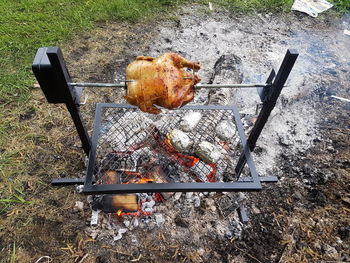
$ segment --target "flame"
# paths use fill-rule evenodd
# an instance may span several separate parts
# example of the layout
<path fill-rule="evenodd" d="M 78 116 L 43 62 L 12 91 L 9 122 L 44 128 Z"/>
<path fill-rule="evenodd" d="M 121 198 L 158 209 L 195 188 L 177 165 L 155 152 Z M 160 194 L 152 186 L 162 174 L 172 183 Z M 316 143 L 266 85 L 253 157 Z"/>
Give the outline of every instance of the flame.
<path fill-rule="evenodd" d="M 153 179 L 146 178 L 143 178 L 139 179 L 136 183 L 142 184 L 145 183 L 152 182 L 155 180 Z"/>
<path fill-rule="evenodd" d="M 172 146 L 170 138 L 170 134 L 167 134 L 166 136 L 167 138 L 166 143 L 167 143 L 171 146 Z"/>
<path fill-rule="evenodd" d="M 144 178 L 134 179 L 134 178 L 122 184 L 142 184 L 150 182 L 152 182 L 155 180 L 153 179 L 148 178 Z"/>
<path fill-rule="evenodd" d="M 151 216 L 152 214 L 151 212 L 147 212 L 140 210 L 137 212 L 122 212 L 121 208 L 120 210 L 118 210 L 116 214 L 113 214 L 119 217 L 124 216 L 140 216 L 138 217 L 145 216 Z"/>

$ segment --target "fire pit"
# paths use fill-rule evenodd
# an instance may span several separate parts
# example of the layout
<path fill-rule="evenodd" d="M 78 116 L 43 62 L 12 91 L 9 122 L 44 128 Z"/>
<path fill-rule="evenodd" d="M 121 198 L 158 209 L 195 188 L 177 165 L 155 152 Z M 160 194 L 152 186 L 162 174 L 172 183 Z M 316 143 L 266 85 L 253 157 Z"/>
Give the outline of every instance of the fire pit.
<path fill-rule="evenodd" d="M 86 179 L 55 179 L 52 183 L 57 185 L 76 184 L 84 184 L 83 193 L 96 195 L 104 194 L 151 193 L 162 193 L 164 199 L 174 192 L 247 191 L 262 190 L 261 182 L 277 182 L 277 177 L 261 177 L 257 174 L 251 153 L 286 81 L 298 55 L 296 51 L 288 50 L 277 75 L 273 69 L 265 84 L 199 84 L 195 88 L 240 88 L 257 87 L 263 106 L 247 140 L 238 109 L 234 106 L 195 105 L 181 108 L 177 110 L 165 110 L 159 115 L 143 113 L 132 105 L 97 103 L 93 133 L 91 141 L 79 112 L 81 87 L 125 87 L 125 84 L 81 83 L 72 83 L 59 48 L 39 48 L 33 64 L 33 71 L 49 103 L 65 103 L 71 115 L 81 140 L 85 152 L 89 157 Z M 134 195 L 123 198 L 129 202 L 124 205 L 114 200 L 120 206 L 128 205 L 130 208 L 135 201 Z"/>
<path fill-rule="evenodd" d="M 97 179 L 101 184 L 92 185 L 86 184 L 85 187 L 92 187 L 91 191 L 99 191 L 96 193 L 135 192 L 161 192 L 184 191 L 188 189 L 192 191 L 206 191 L 219 187 L 224 191 L 226 186 L 233 188 L 232 182 L 237 180 L 235 165 L 238 161 L 239 155 L 243 146 L 239 140 L 239 136 L 245 136 L 237 109 L 233 107 L 215 106 L 187 106 L 178 110 L 164 111 L 163 115 L 153 115 L 140 112 L 136 107 L 124 104 L 97 104 L 91 151 L 87 175 L 87 182 Z M 191 145 L 185 151 L 179 151 L 172 144 L 172 132 L 179 127 L 188 114 L 198 113 L 202 116 L 196 127 L 186 133 Z M 250 172 L 245 176 L 246 180 L 233 186 L 239 189 L 248 184 L 252 187 L 259 187 L 259 182 L 250 153 L 248 153 L 248 165 Z M 224 141 L 219 138 L 221 131 L 216 131 L 216 126 L 225 121 L 229 121 L 237 126 L 238 134 Z M 213 145 L 216 149 L 220 157 L 215 161 L 204 157 L 198 149 L 203 142 Z M 110 185 L 103 184 L 100 179 L 109 171 L 116 171 L 118 185 L 113 185 L 114 189 L 110 190 Z M 225 181 L 231 181 L 230 185 L 221 183 Z M 147 185 L 137 185 L 141 183 L 147 183 Z"/>

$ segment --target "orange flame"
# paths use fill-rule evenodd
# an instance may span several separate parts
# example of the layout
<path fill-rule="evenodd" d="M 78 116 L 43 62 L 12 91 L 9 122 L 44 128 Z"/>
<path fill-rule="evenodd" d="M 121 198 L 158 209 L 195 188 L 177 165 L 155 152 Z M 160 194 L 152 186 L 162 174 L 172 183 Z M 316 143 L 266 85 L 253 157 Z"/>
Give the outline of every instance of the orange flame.
<path fill-rule="evenodd" d="M 140 217 L 145 216 L 149 216 L 153 214 L 151 212 L 147 212 L 139 210 L 138 212 L 122 212 L 121 208 L 116 214 L 113 215 L 116 216 L 120 216 L 118 217 L 125 216 L 136 216 L 134 217 L 138 216 Z"/>
<path fill-rule="evenodd" d="M 132 179 L 127 182 L 123 183 L 126 184 L 142 184 L 150 182 L 152 182 L 155 180 L 153 179 L 145 178 L 141 178 L 139 179 Z"/>
<path fill-rule="evenodd" d="M 139 179 L 137 183 L 141 184 L 145 183 L 152 182 L 155 180 L 153 179 L 146 178 L 142 178 L 140 179 Z"/>
<path fill-rule="evenodd" d="M 172 146 L 170 138 L 170 134 L 168 134 L 166 135 L 167 139 L 166 142 L 171 146 Z"/>

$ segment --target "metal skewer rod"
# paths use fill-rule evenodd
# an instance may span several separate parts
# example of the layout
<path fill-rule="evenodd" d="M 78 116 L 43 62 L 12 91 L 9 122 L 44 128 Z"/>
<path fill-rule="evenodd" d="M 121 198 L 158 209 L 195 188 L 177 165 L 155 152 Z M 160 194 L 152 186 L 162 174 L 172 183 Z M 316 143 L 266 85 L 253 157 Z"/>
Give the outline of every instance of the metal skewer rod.
<path fill-rule="evenodd" d="M 194 86 L 198 89 L 201 88 L 245 88 L 264 87 L 268 87 L 271 85 L 262 83 L 244 84 L 202 84 L 200 83 Z M 126 87 L 126 83 L 76 83 L 67 83 L 71 86 L 76 87 L 119 87 L 124 88 Z M 125 81 L 128 82 L 133 82 L 131 81 Z"/>
<path fill-rule="evenodd" d="M 271 85 L 267 84 L 259 83 L 236 84 L 202 84 L 200 83 L 196 85 L 195 84 L 195 88 L 245 88 L 262 87 L 267 87 Z"/>
<path fill-rule="evenodd" d="M 124 83 L 93 83 L 67 83 L 71 86 L 76 87 L 124 87 L 122 88 L 126 87 L 126 84 Z"/>

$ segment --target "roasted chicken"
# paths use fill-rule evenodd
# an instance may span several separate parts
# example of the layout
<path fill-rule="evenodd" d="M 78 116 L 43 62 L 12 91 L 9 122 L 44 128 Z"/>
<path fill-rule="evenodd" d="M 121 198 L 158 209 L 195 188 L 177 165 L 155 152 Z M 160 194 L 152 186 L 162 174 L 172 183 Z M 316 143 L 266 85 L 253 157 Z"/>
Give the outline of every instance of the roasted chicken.
<path fill-rule="evenodd" d="M 199 77 L 185 70 L 184 67 L 185 67 L 195 70 L 201 69 L 198 62 L 190 62 L 179 55 L 175 53 L 166 53 L 157 58 L 145 56 L 138 56 L 135 61 L 129 64 L 126 70 L 127 87 L 127 94 L 124 98 L 131 104 L 139 107 L 142 111 L 155 114 L 159 114 L 161 110 L 154 106 L 157 105 L 168 109 L 172 109 L 180 107 L 193 100 L 194 96 L 194 85 L 200 81 Z"/>

